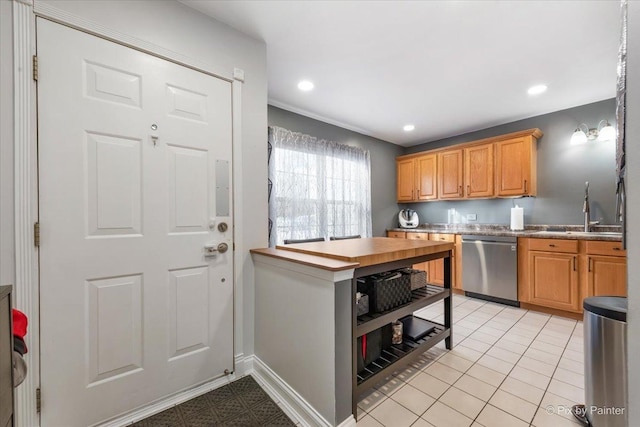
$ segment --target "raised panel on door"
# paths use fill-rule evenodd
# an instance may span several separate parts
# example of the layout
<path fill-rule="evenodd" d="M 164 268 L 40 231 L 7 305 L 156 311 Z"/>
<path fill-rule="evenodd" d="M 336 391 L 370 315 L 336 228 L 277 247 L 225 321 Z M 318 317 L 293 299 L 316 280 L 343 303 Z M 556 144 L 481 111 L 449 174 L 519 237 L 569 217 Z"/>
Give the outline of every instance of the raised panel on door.
<path fill-rule="evenodd" d="M 187 355 L 191 353 L 207 349 L 210 342 L 209 338 L 211 326 L 209 322 L 211 308 L 210 301 L 209 272 L 206 266 L 169 271 L 170 293 L 169 310 L 168 314 L 170 327 L 169 332 L 169 360 Z"/>
<path fill-rule="evenodd" d="M 142 235 L 142 153 L 141 140 L 134 137 L 107 135 L 92 132 L 86 132 L 85 182 L 87 187 L 86 207 L 87 215 L 88 236 Z"/>
<path fill-rule="evenodd" d="M 525 138 L 520 138 L 496 143 L 496 196 L 503 196 L 528 195 L 535 195 L 535 182 L 532 182 L 532 168 L 536 166 L 532 158 L 532 142 L 530 137 Z"/>
<path fill-rule="evenodd" d="M 580 305 L 579 297 L 577 263 L 577 255 L 529 251 L 529 260 L 530 303 L 570 311 L 579 311 Z"/>
<path fill-rule="evenodd" d="M 85 291 L 87 295 L 86 322 L 87 351 L 89 360 L 87 386 L 91 387 L 103 382 L 116 380 L 125 375 L 129 375 L 144 369 L 143 360 L 143 300 L 142 296 L 143 278 L 141 274 L 127 276 L 87 280 L 85 284 Z"/>
<path fill-rule="evenodd" d="M 463 149 L 455 150 L 438 153 L 438 199 L 455 199 L 463 197 Z"/>
<path fill-rule="evenodd" d="M 406 160 L 401 160 L 397 161 L 397 201 L 410 201 L 414 200 L 415 170 L 415 166 L 414 159 L 410 159 Z"/>
<path fill-rule="evenodd" d="M 417 158 L 416 161 L 417 199 L 420 200 L 433 200 L 437 198 L 437 155 L 433 154 Z"/>
<path fill-rule="evenodd" d="M 627 270 L 626 258 L 621 257 L 593 256 L 587 256 L 588 267 L 588 288 L 589 296 L 627 296 L 627 282 L 626 278 Z"/>
<path fill-rule="evenodd" d="M 202 232 L 207 233 L 210 214 L 209 206 L 211 191 L 208 185 L 209 181 L 209 153 L 205 150 L 194 148 L 189 148 L 167 144 L 167 180 L 169 207 L 169 233 Z"/>
<path fill-rule="evenodd" d="M 464 155 L 465 169 L 464 173 L 465 185 L 465 196 L 469 198 L 485 198 L 494 196 L 494 184 L 495 180 L 494 169 L 494 144 L 485 144 L 464 149 Z"/>

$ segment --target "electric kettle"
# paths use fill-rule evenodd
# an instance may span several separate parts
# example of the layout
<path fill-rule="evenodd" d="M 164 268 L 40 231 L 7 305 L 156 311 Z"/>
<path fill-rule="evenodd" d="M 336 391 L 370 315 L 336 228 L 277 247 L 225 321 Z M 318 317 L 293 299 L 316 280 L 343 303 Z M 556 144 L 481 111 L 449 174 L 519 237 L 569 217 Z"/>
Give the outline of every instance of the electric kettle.
<path fill-rule="evenodd" d="M 404 209 L 399 212 L 398 216 L 399 222 L 401 228 L 415 228 L 419 225 L 419 221 L 418 216 L 416 211 L 409 209 Z"/>

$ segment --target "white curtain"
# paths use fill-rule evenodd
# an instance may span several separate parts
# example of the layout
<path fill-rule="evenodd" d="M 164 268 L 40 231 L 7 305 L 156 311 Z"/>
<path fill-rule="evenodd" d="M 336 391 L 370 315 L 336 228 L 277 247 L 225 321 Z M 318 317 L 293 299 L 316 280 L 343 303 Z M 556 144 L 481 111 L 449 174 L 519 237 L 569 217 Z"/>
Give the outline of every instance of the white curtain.
<path fill-rule="evenodd" d="M 359 235 L 363 237 L 370 237 L 372 233 L 371 214 L 370 156 L 368 151 L 294 132 L 278 127 L 269 127 L 270 156 L 269 165 L 270 195 L 269 199 L 270 245 L 282 244 L 284 239 L 302 239 L 322 237 Z"/>

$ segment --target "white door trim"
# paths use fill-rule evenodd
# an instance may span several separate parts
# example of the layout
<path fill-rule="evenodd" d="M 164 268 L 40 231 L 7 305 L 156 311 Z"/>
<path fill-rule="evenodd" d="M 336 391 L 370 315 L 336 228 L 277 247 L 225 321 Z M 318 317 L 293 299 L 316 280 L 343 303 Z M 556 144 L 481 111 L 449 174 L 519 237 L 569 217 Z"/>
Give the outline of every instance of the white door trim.
<path fill-rule="evenodd" d="M 35 15 L 79 30 L 116 43 L 129 47 L 178 64 L 225 80 L 231 82 L 234 78 L 232 70 L 225 70 L 213 64 L 209 64 L 162 47 L 146 41 L 120 32 L 95 22 L 78 16 L 58 8 L 51 4 L 40 2 L 36 0 L 33 7 Z"/>
<path fill-rule="evenodd" d="M 28 367 L 28 374 L 23 384 L 16 389 L 16 425 L 33 426 L 39 425 L 39 415 L 36 410 L 36 389 L 39 385 L 39 313 L 38 252 L 33 239 L 34 225 L 38 217 L 37 170 L 35 84 L 32 73 L 32 57 L 35 53 L 35 19 L 30 1 L 13 1 L 14 77 L 14 186 L 15 284 L 15 307 L 25 311 L 29 317 L 27 340 L 29 351 L 24 357 Z"/>
<path fill-rule="evenodd" d="M 243 70 L 237 69 L 226 71 L 214 65 L 201 62 L 164 48 L 113 30 L 50 5 L 30 0 L 13 0 L 14 94 L 14 175 L 15 287 L 14 291 L 15 305 L 29 314 L 29 329 L 27 338 L 30 352 L 24 357 L 30 371 L 23 384 L 16 389 L 16 405 L 15 409 L 16 425 L 31 427 L 40 426 L 40 417 L 36 409 L 36 390 L 40 383 L 39 282 L 38 251 L 34 244 L 34 223 L 38 221 L 37 117 L 36 86 L 32 73 L 32 58 L 36 53 L 35 19 L 37 15 L 114 42 L 232 82 L 232 133 L 234 189 L 242 188 L 241 177 L 241 134 Z M 234 354 L 243 355 L 243 258 L 241 229 L 237 226 L 234 230 L 235 249 L 234 254 Z M 242 197 L 234 197 L 234 223 L 242 224 Z"/>

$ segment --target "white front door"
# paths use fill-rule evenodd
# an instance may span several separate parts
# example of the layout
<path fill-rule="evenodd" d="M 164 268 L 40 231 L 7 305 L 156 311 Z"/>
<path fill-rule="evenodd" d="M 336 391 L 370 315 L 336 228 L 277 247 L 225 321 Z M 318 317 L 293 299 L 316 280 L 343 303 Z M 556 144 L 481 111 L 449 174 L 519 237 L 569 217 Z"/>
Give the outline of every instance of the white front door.
<path fill-rule="evenodd" d="M 39 65 L 38 98 L 40 226 L 41 230 L 40 265 L 42 426 L 86 426 L 95 424 L 233 370 L 233 273 L 231 179 L 231 83 L 43 19 L 37 19 L 37 34 Z M 229 251 L 205 256 L 205 245 L 227 243 Z M 227 231 L 218 230 L 221 223 L 227 224 Z"/>

